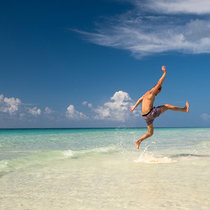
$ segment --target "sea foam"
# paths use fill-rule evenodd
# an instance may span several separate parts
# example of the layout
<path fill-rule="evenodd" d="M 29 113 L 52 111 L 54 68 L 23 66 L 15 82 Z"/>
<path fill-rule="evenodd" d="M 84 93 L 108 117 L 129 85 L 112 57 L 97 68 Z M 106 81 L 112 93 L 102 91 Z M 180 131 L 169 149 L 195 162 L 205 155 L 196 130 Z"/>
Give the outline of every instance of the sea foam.
<path fill-rule="evenodd" d="M 134 161 L 134 162 L 139 163 L 139 162 L 148 163 L 170 163 L 177 162 L 177 161 L 167 157 L 157 157 L 153 154 L 149 152 L 146 152 L 142 154 L 135 160 Z"/>

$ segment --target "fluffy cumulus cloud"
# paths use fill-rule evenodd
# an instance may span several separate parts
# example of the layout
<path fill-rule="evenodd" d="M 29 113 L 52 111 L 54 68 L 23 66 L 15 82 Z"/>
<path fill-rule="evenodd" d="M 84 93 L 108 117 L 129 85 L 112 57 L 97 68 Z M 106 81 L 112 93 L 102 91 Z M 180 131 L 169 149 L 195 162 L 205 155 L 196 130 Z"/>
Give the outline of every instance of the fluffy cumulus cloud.
<path fill-rule="evenodd" d="M 122 49 L 130 51 L 135 57 L 141 57 L 157 53 L 163 53 L 171 51 L 176 51 L 176 52 L 193 54 L 206 53 L 210 53 L 210 0 L 202 0 L 198 1 L 194 0 L 173 0 L 175 1 L 167 0 L 142 0 L 144 1 L 136 0 L 128 1 L 133 4 L 134 8 L 126 13 L 108 19 L 108 21 L 101 26 L 95 29 L 95 33 L 78 30 L 74 30 L 78 33 L 83 34 L 85 38 L 94 43 L 100 45 Z"/>
<path fill-rule="evenodd" d="M 41 110 L 39 108 L 35 107 L 31 108 L 27 106 L 32 106 L 27 104 L 22 103 L 20 99 L 19 98 L 11 97 L 5 97 L 2 93 L 0 96 L 0 112 L 8 113 L 12 118 L 14 114 L 22 119 L 22 118 L 27 116 L 29 114 L 35 116 L 37 116 L 41 114 Z"/>
<path fill-rule="evenodd" d="M 122 91 L 118 91 L 109 99 L 111 100 L 107 102 L 102 106 L 100 106 L 93 110 L 97 113 L 96 114 L 95 119 L 106 119 L 116 121 L 120 121 L 124 122 L 125 120 L 129 118 L 130 112 L 129 114 L 129 109 L 132 104 L 132 100 L 129 95 L 128 93 Z"/>
<path fill-rule="evenodd" d="M 0 111 L 2 112 L 9 113 L 11 115 L 18 111 L 19 107 L 21 104 L 21 100 L 19 98 L 9 97 L 11 98 L 5 97 L 4 96 L 2 93 L 0 96 Z"/>
<path fill-rule="evenodd" d="M 77 120 L 83 119 L 87 119 L 87 116 L 81 112 L 77 111 L 74 106 L 75 105 L 71 105 L 71 103 L 67 108 L 66 114 L 67 118 Z"/>
<path fill-rule="evenodd" d="M 32 107 L 34 108 L 28 108 L 28 113 L 34 116 L 37 116 L 41 114 L 41 110 L 38 108 L 36 107 Z"/>
<path fill-rule="evenodd" d="M 65 115 L 68 119 L 75 120 L 109 120 L 113 121 L 124 122 L 130 118 L 139 116 L 140 113 L 138 109 L 137 109 L 132 113 L 129 112 L 130 106 L 134 104 L 134 101 L 130 97 L 128 93 L 123 91 L 116 91 L 113 95 L 107 102 L 100 106 L 93 107 L 92 103 L 85 101 L 82 102 L 82 105 L 90 108 L 88 115 L 84 114 L 84 113 L 77 110 L 74 105 L 70 104 L 66 110 Z M 26 104 L 22 103 L 20 99 L 12 97 L 6 97 L 2 94 L 0 94 L 0 112 L 6 113 L 10 115 L 11 119 L 29 120 L 33 117 L 41 116 L 42 112 L 41 109 L 31 104 Z M 47 106 L 43 110 L 43 117 L 48 117 L 48 119 L 55 117 L 60 117 L 55 113 L 54 115 L 50 114 L 55 112 Z"/>

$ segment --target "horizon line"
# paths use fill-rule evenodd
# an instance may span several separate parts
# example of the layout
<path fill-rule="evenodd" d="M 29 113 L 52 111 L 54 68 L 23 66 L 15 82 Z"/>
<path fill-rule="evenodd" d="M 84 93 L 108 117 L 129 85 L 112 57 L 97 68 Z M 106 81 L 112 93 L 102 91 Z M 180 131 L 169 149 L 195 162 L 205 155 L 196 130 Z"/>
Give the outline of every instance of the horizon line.
<path fill-rule="evenodd" d="M 134 129 L 143 128 L 147 129 L 147 127 L 43 127 L 45 128 L 33 127 L 29 128 L 23 127 L 25 128 L 0 128 L 0 130 L 27 130 L 32 129 L 36 130 L 37 129 L 44 129 L 42 130 L 47 129 Z M 154 127 L 157 128 L 210 128 L 209 126 L 194 126 L 178 127 L 177 126 L 171 127 L 163 127 L 159 126 L 161 127 Z"/>

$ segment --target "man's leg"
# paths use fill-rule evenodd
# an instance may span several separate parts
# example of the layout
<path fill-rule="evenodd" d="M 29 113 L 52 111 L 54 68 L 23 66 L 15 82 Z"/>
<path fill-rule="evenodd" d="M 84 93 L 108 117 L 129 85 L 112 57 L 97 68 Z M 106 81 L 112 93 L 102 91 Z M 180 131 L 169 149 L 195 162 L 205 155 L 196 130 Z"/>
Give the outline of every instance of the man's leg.
<path fill-rule="evenodd" d="M 189 112 L 189 104 L 187 101 L 186 104 L 184 108 L 182 108 L 168 104 L 166 104 L 162 106 L 160 106 L 161 108 L 161 114 L 167 110 L 177 111 L 188 112 Z"/>
<path fill-rule="evenodd" d="M 136 149 L 139 149 L 139 146 L 142 141 L 147 138 L 153 135 L 153 123 L 149 125 L 147 125 L 148 131 L 148 133 L 144 134 L 140 139 L 136 141 Z"/>

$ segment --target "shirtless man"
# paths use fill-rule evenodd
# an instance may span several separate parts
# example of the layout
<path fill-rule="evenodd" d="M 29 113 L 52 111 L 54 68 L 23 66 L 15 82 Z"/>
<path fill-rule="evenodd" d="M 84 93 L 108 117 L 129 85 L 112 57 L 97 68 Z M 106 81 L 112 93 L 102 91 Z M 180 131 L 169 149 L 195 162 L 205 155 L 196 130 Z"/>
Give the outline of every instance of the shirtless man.
<path fill-rule="evenodd" d="M 163 75 L 162 76 L 158 82 L 152 89 L 148 91 L 137 101 L 135 105 L 130 108 L 130 112 L 134 112 L 133 111 L 142 101 L 142 115 L 147 123 L 148 133 L 144 134 L 141 138 L 136 141 L 136 149 L 139 149 L 139 146 L 142 141 L 147 138 L 152 136 L 153 134 L 153 123 L 154 119 L 167 110 L 178 111 L 180 111 L 188 113 L 189 111 L 189 104 L 186 100 L 186 104 L 184 108 L 182 108 L 175 106 L 167 104 L 161 106 L 155 107 L 153 107 L 153 104 L 156 96 L 161 92 L 162 86 L 161 86 L 165 78 L 166 74 L 166 70 L 165 66 L 162 66 Z"/>

